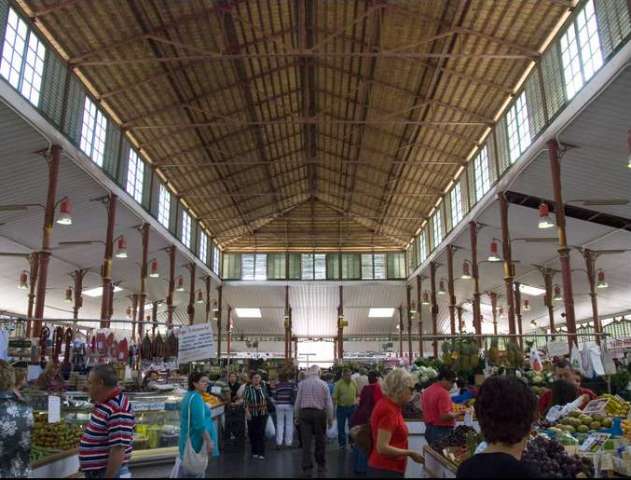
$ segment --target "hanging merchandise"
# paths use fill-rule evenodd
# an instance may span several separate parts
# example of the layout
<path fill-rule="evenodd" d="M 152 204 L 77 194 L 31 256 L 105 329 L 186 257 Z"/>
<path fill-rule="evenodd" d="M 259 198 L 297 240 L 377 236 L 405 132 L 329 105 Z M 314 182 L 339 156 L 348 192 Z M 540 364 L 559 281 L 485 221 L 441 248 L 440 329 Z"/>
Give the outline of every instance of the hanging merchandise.
<path fill-rule="evenodd" d="M 47 343 L 50 336 L 50 330 L 48 327 L 44 326 L 41 331 L 39 347 L 40 347 L 40 365 L 43 369 L 46 363 Z"/>
<path fill-rule="evenodd" d="M 533 345 L 530 350 L 530 363 L 532 370 L 536 372 L 540 372 L 543 371 L 543 366 L 539 352 L 535 346 Z"/>
<path fill-rule="evenodd" d="M 86 344 L 78 340 L 73 341 L 72 354 L 72 360 L 73 370 L 78 371 L 84 370 L 86 362 Z"/>
<path fill-rule="evenodd" d="M 590 348 L 588 343 L 584 343 L 581 352 L 581 366 L 582 374 L 585 378 L 590 379 L 594 377 L 594 371 L 593 366 L 591 361 L 591 357 Z"/>
<path fill-rule="evenodd" d="M 150 360 L 152 357 L 152 344 L 151 340 L 148 335 L 148 333 L 146 333 L 144 339 L 142 340 L 140 352 L 142 361 L 143 360 Z"/>
<path fill-rule="evenodd" d="M 167 335 L 166 344 L 167 348 L 166 349 L 166 357 L 176 357 L 178 353 L 178 340 L 173 330 L 170 330 Z"/>
<path fill-rule="evenodd" d="M 129 355 L 129 347 L 128 343 L 127 338 L 123 338 L 118 344 L 118 346 L 116 358 L 119 362 L 126 362 Z"/>
<path fill-rule="evenodd" d="M 571 349 L 570 356 L 570 362 L 573 369 L 578 370 L 582 372 L 582 365 L 581 356 L 576 343 L 574 343 Z"/>
<path fill-rule="evenodd" d="M 63 327 L 59 326 L 59 327 L 55 328 L 53 335 L 53 342 L 51 359 L 55 364 L 59 364 L 59 357 L 64 338 L 64 331 Z"/>
<path fill-rule="evenodd" d="M 613 375 L 617 373 L 615 362 L 613 361 L 613 357 L 611 353 L 608 349 L 604 341 L 601 347 L 602 353 L 601 361 L 602 361 L 604 371 L 606 375 Z"/>
<path fill-rule="evenodd" d="M 159 331 L 152 343 L 152 354 L 154 358 L 158 357 L 159 358 L 164 358 L 166 353 L 166 346 L 164 341 Z"/>
<path fill-rule="evenodd" d="M 64 369 L 71 369 L 70 356 L 72 348 L 73 333 L 72 328 L 68 327 L 65 332 L 64 337 L 64 358 L 63 363 Z"/>

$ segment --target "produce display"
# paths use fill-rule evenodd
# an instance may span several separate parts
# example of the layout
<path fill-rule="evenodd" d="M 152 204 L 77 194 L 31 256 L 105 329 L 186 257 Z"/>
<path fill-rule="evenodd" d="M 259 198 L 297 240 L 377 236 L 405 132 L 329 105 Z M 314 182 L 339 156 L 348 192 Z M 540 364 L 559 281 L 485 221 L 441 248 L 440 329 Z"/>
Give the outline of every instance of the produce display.
<path fill-rule="evenodd" d="M 470 338 L 460 338 L 451 342 L 445 341 L 442 345 L 442 360 L 444 364 L 459 373 L 470 373 L 479 367 L 480 363 L 479 347 L 474 339 Z"/>
<path fill-rule="evenodd" d="M 431 446 L 441 453 L 443 449 L 450 447 L 472 447 L 473 449 L 480 443 L 481 439 L 480 435 L 472 428 L 467 426 L 462 425 L 457 427 L 448 435 L 447 435 Z"/>
<path fill-rule="evenodd" d="M 571 433 L 587 433 L 605 428 L 610 428 L 613 423 L 613 418 L 596 415 L 592 416 L 583 414 L 581 411 L 577 410 L 570 413 L 568 417 L 562 418 L 556 426 L 551 427 L 550 430 L 556 433 L 563 431 Z"/>
<path fill-rule="evenodd" d="M 605 408 L 607 413 L 608 414 L 613 416 L 626 417 L 628 416 L 631 410 L 631 404 L 623 399 L 617 395 L 603 394 L 601 398 L 608 400 Z"/>
<path fill-rule="evenodd" d="M 533 469 L 539 472 L 541 477 L 546 478 L 575 478 L 580 474 L 590 477 L 594 477 L 592 462 L 588 459 L 568 455 L 563 445 L 555 441 L 546 439 L 542 436 L 530 440 L 525 451 L 522 456 L 522 461 L 527 464 Z"/>
<path fill-rule="evenodd" d="M 52 449 L 60 451 L 73 449 L 78 447 L 83 430 L 80 426 L 63 422 L 53 423 L 48 423 L 46 415 L 36 416 L 32 434 L 32 442 L 34 446 Z"/>

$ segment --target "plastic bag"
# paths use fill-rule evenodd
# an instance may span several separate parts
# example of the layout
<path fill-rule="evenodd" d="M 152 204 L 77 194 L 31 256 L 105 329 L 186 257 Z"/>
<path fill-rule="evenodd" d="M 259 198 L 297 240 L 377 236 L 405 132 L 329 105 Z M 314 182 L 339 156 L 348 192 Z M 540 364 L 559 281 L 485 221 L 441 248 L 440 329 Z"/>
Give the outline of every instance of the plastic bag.
<path fill-rule="evenodd" d="M 327 437 L 331 439 L 337 438 L 338 434 L 337 422 L 334 418 L 332 425 L 327 431 Z"/>
<path fill-rule="evenodd" d="M 276 430 L 271 416 L 268 416 L 265 431 L 266 438 L 271 439 L 275 438 L 276 434 Z"/>
<path fill-rule="evenodd" d="M 571 349 L 570 358 L 571 367 L 574 369 L 578 370 L 582 373 L 583 372 L 582 367 L 581 355 L 579 351 L 578 347 L 576 343 L 575 342 Z"/>
<path fill-rule="evenodd" d="M 592 376 L 601 376 L 605 375 L 605 370 L 602 361 L 600 348 L 596 345 L 592 345 L 589 349 L 589 353 L 591 368 Z"/>
<path fill-rule="evenodd" d="M 616 366 L 610 351 L 607 349 L 606 344 L 603 344 L 602 349 L 601 347 L 602 352 L 601 359 L 606 376 L 607 375 L 614 375 L 617 371 Z"/>
<path fill-rule="evenodd" d="M 592 363 L 591 354 L 591 349 L 588 343 L 584 343 L 581 352 L 581 366 L 582 374 L 584 377 L 589 379 L 594 377 L 594 371 Z"/>

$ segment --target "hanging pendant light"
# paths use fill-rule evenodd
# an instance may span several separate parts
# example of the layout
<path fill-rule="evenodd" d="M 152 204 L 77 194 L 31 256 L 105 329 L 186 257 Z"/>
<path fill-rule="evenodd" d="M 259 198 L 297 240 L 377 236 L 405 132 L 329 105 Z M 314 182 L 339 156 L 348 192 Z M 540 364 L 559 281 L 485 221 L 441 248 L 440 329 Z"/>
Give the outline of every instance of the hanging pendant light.
<path fill-rule="evenodd" d="M 608 287 L 608 283 L 606 281 L 605 277 L 605 273 L 602 269 L 598 271 L 597 278 L 597 283 L 596 288 L 602 289 Z"/>
<path fill-rule="evenodd" d="M 554 223 L 550 220 L 549 211 L 549 207 L 547 203 L 543 202 L 539 205 L 539 218 L 538 229 L 545 229 L 554 227 Z"/>
<path fill-rule="evenodd" d="M 158 268 L 159 270 L 159 264 L 156 258 L 151 261 L 150 268 L 150 272 L 149 277 L 154 278 L 159 278 L 159 273 Z"/>
<path fill-rule="evenodd" d="M 131 319 L 132 317 L 132 309 L 131 307 L 127 307 L 126 311 L 126 315 L 127 319 Z"/>
<path fill-rule="evenodd" d="M 59 214 L 56 223 L 62 225 L 72 225 L 72 205 L 69 198 L 65 197 L 61 201 L 59 209 Z"/>
<path fill-rule="evenodd" d="M 28 289 L 28 284 L 29 276 L 28 271 L 24 270 L 20 273 L 18 281 L 18 288 L 20 289 L 24 289 L 24 290 Z"/>
<path fill-rule="evenodd" d="M 531 325 L 532 326 L 536 328 L 537 326 L 537 321 L 533 319 L 530 323 Z"/>
<path fill-rule="evenodd" d="M 198 290 L 197 291 L 197 296 L 196 303 L 204 303 L 204 299 L 202 290 L 200 289 Z"/>
<path fill-rule="evenodd" d="M 561 288 L 557 285 L 554 286 L 554 291 L 553 300 L 555 301 L 559 301 L 563 300 L 563 298 L 561 292 Z"/>
<path fill-rule="evenodd" d="M 437 293 L 440 295 L 445 295 L 446 293 L 444 282 L 445 281 L 441 279 L 439 282 L 439 288 Z"/>
<path fill-rule="evenodd" d="M 213 309 L 214 312 L 218 312 L 219 311 L 218 304 L 217 300 L 214 300 L 212 305 Z"/>
<path fill-rule="evenodd" d="M 530 303 L 528 299 L 525 299 L 523 305 L 523 310 L 526 311 L 530 311 L 531 309 Z"/>
<path fill-rule="evenodd" d="M 470 265 L 469 261 L 465 260 L 463 264 L 461 278 L 467 280 L 472 279 L 472 276 L 470 270 Z"/>
<path fill-rule="evenodd" d="M 177 277 L 176 284 L 176 291 L 181 292 L 185 291 L 184 284 L 184 280 L 182 276 L 181 275 Z"/>
<path fill-rule="evenodd" d="M 65 291 L 65 302 L 68 303 L 72 303 L 73 301 L 72 296 L 73 298 L 73 291 L 72 287 L 68 287 Z"/>
<path fill-rule="evenodd" d="M 120 236 L 117 241 L 115 257 L 123 259 L 128 257 L 126 240 L 124 236 Z"/>
<path fill-rule="evenodd" d="M 500 318 L 505 318 L 505 314 L 504 309 L 505 308 L 501 307 L 499 309 L 499 314 Z"/>
<path fill-rule="evenodd" d="M 498 254 L 499 246 L 497 241 L 493 240 L 490 245 L 490 254 L 488 258 L 488 261 L 493 262 L 497 262 L 501 261 L 501 259 Z"/>
<path fill-rule="evenodd" d="M 422 305 L 429 305 L 430 303 L 429 293 L 426 290 L 423 294 L 422 303 Z"/>
<path fill-rule="evenodd" d="M 415 315 L 417 313 L 416 306 L 415 302 L 412 302 L 410 306 L 410 313 L 411 315 Z"/>

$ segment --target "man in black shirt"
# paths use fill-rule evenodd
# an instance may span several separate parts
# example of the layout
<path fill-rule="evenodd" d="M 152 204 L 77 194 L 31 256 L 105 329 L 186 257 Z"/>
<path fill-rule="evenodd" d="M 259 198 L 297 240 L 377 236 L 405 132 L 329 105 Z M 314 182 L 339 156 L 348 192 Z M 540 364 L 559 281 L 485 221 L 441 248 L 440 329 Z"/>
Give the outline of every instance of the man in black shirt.
<path fill-rule="evenodd" d="M 517 378 L 502 375 L 488 378 L 481 386 L 475 405 L 475 410 L 483 436 L 488 446 L 483 452 L 475 455 L 461 464 L 457 472 L 457 478 L 535 478 L 540 476 L 520 459 L 528 441 L 532 426 L 536 418 L 537 406 L 536 396 L 526 384 Z"/>

